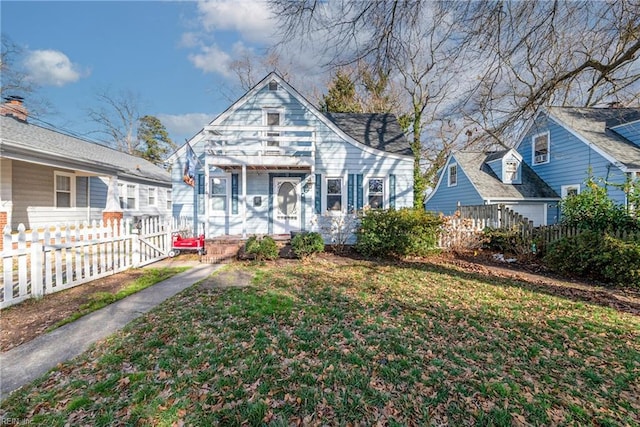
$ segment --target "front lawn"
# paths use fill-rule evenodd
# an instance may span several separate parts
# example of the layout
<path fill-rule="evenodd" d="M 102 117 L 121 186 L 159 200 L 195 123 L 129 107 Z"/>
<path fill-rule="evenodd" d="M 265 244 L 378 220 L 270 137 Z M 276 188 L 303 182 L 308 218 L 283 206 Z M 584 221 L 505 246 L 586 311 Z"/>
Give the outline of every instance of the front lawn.
<path fill-rule="evenodd" d="M 175 297 L 76 360 L 58 368 L 2 403 L 3 417 L 30 421 L 37 425 L 251 425 L 377 425 L 469 425 L 556 425 L 561 424 L 640 425 L 640 318 L 611 309 L 549 295 L 510 280 L 480 276 L 422 263 L 390 265 L 359 261 L 318 260 L 309 263 L 245 264 L 228 267 L 255 272 L 253 284 L 247 288 L 194 286 Z"/>

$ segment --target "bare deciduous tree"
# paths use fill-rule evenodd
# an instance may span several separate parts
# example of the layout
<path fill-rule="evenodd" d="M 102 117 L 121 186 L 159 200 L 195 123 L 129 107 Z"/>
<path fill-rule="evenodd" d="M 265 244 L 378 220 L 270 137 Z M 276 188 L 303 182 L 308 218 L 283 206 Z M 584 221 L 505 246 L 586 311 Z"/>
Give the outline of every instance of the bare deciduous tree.
<path fill-rule="evenodd" d="M 19 96 L 25 99 L 25 103 L 28 108 L 30 117 L 53 113 L 53 109 L 49 101 L 39 94 L 39 86 L 29 79 L 28 75 L 21 67 L 19 63 L 25 52 L 21 46 L 13 41 L 10 37 L 3 33 L 1 37 L 0 60 L 0 100 L 10 96 Z"/>
<path fill-rule="evenodd" d="M 99 106 L 87 110 L 89 118 L 93 121 L 98 124 L 100 128 L 95 132 L 106 136 L 109 144 L 118 150 L 131 154 L 137 154 L 140 142 L 137 137 L 137 131 L 138 123 L 141 117 L 139 96 L 131 91 L 123 91 L 113 94 L 110 90 L 106 89 L 97 93 L 96 96 Z"/>
<path fill-rule="evenodd" d="M 401 76 L 406 93 L 406 108 L 415 115 L 415 95 L 421 96 L 443 87 L 443 93 L 456 95 L 453 103 L 432 95 L 423 98 L 431 117 L 419 124 L 420 133 L 428 120 L 446 120 L 458 116 L 484 129 L 498 143 L 509 145 L 511 140 L 505 139 L 519 122 L 532 116 L 540 108 L 547 105 L 569 105 L 592 106 L 615 102 L 638 105 L 640 97 L 640 0 L 598 1 L 491 1 L 461 2 L 455 1 L 419 2 L 408 0 L 357 2 L 346 0 L 327 2 L 316 0 L 270 0 L 274 15 L 278 17 L 283 40 L 324 40 L 323 49 L 331 53 L 331 65 L 337 66 L 360 61 L 391 70 L 392 79 Z M 438 60 L 426 63 L 427 79 L 412 71 L 411 58 L 431 57 Z M 422 41 L 417 43 L 412 34 L 424 34 Z M 434 40 L 444 40 L 448 41 L 434 44 Z M 461 138 L 464 145 L 468 138 Z M 442 80 L 434 81 L 436 75 Z"/>

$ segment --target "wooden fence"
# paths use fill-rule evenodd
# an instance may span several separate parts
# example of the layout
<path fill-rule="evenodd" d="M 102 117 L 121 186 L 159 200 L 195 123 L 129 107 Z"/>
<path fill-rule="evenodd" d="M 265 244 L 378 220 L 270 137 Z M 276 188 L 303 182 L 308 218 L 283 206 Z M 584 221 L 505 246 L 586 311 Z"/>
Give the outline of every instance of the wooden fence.
<path fill-rule="evenodd" d="M 133 223 L 128 219 L 115 224 L 99 222 L 58 225 L 38 230 L 26 231 L 24 225 L 20 223 L 17 233 L 12 233 L 8 225 L 3 231 L 3 250 L 0 254 L 2 270 L 0 274 L 0 309 L 13 305 L 32 297 L 37 297 L 56 292 L 134 267 L 140 267 L 165 258 L 171 246 L 171 231 L 180 228 L 178 221 L 168 222 L 152 217 Z"/>
<path fill-rule="evenodd" d="M 524 216 L 502 204 L 493 204 L 491 205 L 459 206 L 458 209 L 461 218 L 471 219 L 482 222 L 487 227 L 493 228 L 508 229 L 516 228 L 521 229 L 533 229 L 533 222 Z"/>
<path fill-rule="evenodd" d="M 543 248 L 554 242 L 567 237 L 573 237 L 585 231 L 577 228 L 578 227 L 571 227 L 561 224 L 553 224 L 555 225 L 542 226 L 531 229 L 526 229 L 520 230 L 526 242 L 535 243 L 539 248 Z M 609 231 L 606 233 L 615 238 L 627 241 L 631 241 L 640 242 L 640 232 L 638 231 L 634 232 L 625 230 L 619 230 L 615 231 Z"/>
<path fill-rule="evenodd" d="M 488 225 L 488 220 L 479 219 L 481 220 L 460 218 L 459 216 L 442 218 L 444 221 L 438 239 L 438 248 L 445 250 L 462 249 L 460 248 L 471 249 L 479 248 L 482 246 L 483 232 Z"/>
<path fill-rule="evenodd" d="M 486 228 L 509 230 L 522 235 L 522 248 L 526 248 L 526 251 L 542 250 L 552 243 L 561 239 L 575 236 L 584 231 L 575 227 L 571 227 L 561 224 L 534 227 L 531 221 L 508 208 L 501 205 L 462 206 L 459 213 L 451 217 L 445 217 L 438 243 L 439 248 L 449 250 L 457 248 L 474 249 L 481 247 L 484 240 L 483 233 Z M 640 232 L 632 232 L 625 230 L 608 232 L 613 237 L 627 241 L 640 242 Z"/>

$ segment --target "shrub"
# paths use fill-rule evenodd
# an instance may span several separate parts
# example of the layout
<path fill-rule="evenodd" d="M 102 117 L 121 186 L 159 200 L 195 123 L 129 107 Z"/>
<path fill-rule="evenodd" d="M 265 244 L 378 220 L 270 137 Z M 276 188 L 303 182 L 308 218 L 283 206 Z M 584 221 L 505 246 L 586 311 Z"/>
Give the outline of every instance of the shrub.
<path fill-rule="evenodd" d="M 301 233 L 294 236 L 291 243 L 294 254 L 299 258 L 304 259 L 316 253 L 324 251 L 324 241 L 322 235 L 316 232 L 310 232 L 306 233 Z"/>
<path fill-rule="evenodd" d="M 576 236 L 564 238 L 549 245 L 544 261 L 547 266 L 557 272 L 565 275 L 587 277 L 606 283 L 630 287 L 640 287 L 640 245 L 635 242 L 627 242 L 603 233 L 594 231 L 585 231 Z"/>
<path fill-rule="evenodd" d="M 325 214 L 319 216 L 315 216 L 312 220 L 312 224 L 317 226 L 322 236 L 327 239 L 332 244 L 332 248 L 335 253 L 343 253 L 348 242 L 352 237 L 356 231 L 360 221 L 358 213 L 345 213 L 325 212 Z"/>
<path fill-rule="evenodd" d="M 255 255 L 256 260 L 262 261 L 263 260 L 273 260 L 278 258 L 279 254 L 279 250 L 275 241 L 272 237 L 266 236 L 259 238 L 256 236 L 251 236 L 245 244 L 245 253 Z"/>
<path fill-rule="evenodd" d="M 501 252 L 517 255 L 523 255 L 531 253 L 531 242 L 523 237 L 522 233 L 518 230 L 488 228 L 484 230 L 485 241 L 484 246 L 485 248 Z"/>
<path fill-rule="evenodd" d="M 405 208 L 398 210 L 372 210 L 366 211 L 361 220 L 360 226 L 356 232 L 356 250 L 366 256 L 426 256 L 436 248 L 438 235 L 442 220 L 431 213 L 419 208 Z"/>
<path fill-rule="evenodd" d="M 599 185 L 593 177 L 591 175 L 585 182 L 585 188 L 581 193 L 564 198 L 560 203 L 562 215 L 562 223 L 567 225 L 576 227 L 583 230 L 594 230 L 598 231 L 613 230 L 623 230 L 632 231 L 640 229 L 640 223 L 637 218 L 622 205 L 616 203 L 609 197 L 607 188 Z"/>

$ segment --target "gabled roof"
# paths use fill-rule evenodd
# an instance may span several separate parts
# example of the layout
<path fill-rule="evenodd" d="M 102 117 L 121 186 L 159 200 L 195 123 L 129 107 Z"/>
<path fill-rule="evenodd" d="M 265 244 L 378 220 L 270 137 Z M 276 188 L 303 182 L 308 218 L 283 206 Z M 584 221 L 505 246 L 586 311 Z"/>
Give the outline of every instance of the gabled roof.
<path fill-rule="evenodd" d="M 389 113 L 381 114 L 349 113 L 325 113 L 328 119 L 350 136 L 363 144 L 379 150 L 402 155 L 413 155 L 412 150 L 407 139 L 398 122 L 395 115 Z"/>
<path fill-rule="evenodd" d="M 521 162 L 522 171 L 521 184 L 505 184 L 492 170 L 487 164 L 487 160 L 499 158 L 508 152 L 508 150 L 497 152 L 473 152 L 469 151 L 457 152 L 452 155 L 455 160 L 474 186 L 482 198 L 486 200 L 505 199 L 558 199 L 559 195 L 537 175 L 525 162 Z"/>
<path fill-rule="evenodd" d="M 170 185 L 171 181 L 170 174 L 165 170 L 144 159 L 103 146 L 96 143 L 33 124 L 20 121 L 10 117 L 0 116 L 0 156 L 29 162 L 99 174 L 114 175 L 125 178 L 149 181 L 154 183 Z"/>
<path fill-rule="evenodd" d="M 214 126 L 223 122 L 239 108 L 254 97 L 256 93 L 271 82 L 275 81 L 284 88 L 323 123 L 350 143 L 359 147 L 366 151 L 374 152 L 374 150 L 384 151 L 392 157 L 412 156 L 412 151 L 408 142 L 395 118 L 389 114 L 355 114 L 348 117 L 338 118 L 334 121 L 324 114 L 279 75 L 275 72 L 271 72 L 223 112 L 210 122 L 208 126 Z M 193 146 L 206 139 L 206 133 L 203 129 L 191 138 L 188 142 Z M 174 159 L 182 153 L 186 144 L 183 144 L 169 159 Z M 342 126 L 338 125 L 337 121 L 342 121 Z"/>
<path fill-rule="evenodd" d="M 550 116 L 585 142 L 593 144 L 594 148 L 614 163 L 618 163 L 628 169 L 640 169 L 640 147 L 610 129 L 621 124 L 640 120 L 640 108 L 585 108 L 563 107 L 548 107 Z"/>

